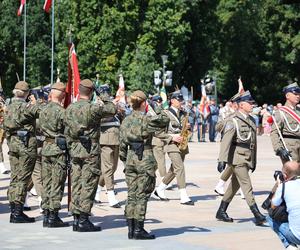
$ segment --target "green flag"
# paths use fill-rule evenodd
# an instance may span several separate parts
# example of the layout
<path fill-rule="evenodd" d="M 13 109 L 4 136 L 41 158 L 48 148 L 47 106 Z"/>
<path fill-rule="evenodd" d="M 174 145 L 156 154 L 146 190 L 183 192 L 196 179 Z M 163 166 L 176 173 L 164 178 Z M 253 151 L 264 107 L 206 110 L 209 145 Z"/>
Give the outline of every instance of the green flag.
<path fill-rule="evenodd" d="M 162 104 L 164 109 L 166 109 L 170 106 L 168 104 L 166 91 L 165 86 L 163 86 L 160 91 L 160 95 L 162 99 Z"/>

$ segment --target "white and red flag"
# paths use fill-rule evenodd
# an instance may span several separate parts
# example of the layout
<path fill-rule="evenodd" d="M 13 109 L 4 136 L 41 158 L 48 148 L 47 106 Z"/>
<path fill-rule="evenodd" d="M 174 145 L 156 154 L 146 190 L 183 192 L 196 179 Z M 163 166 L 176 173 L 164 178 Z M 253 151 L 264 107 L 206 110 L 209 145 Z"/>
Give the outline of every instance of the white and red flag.
<path fill-rule="evenodd" d="M 75 50 L 75 46 L 76 45 L 72 44 L 69 50 L 69 54 L 68 73 L 68 82 L 66 88 L 66 93 L 64 105 L 65 109 L 71 102 L 76 102 L 79 98 L 79 91 L 80 77 L 80 73 L 78 67 L 78 62 L 77 55 Z"/>
<path fill-rule="evenodd" d="M 26 0 L 21 0 L 20 2 L 20 6 L 17 12 L 17 15 L 20 16 L 22 15 L 22 13 L 25 3 L 26 5 Z"/>
<path fill-rule="evenodd" d="M 125 84 L 124 79 L 122 74 L 120 74 L 119 77 L 119 86 L 118 90 L 116 94 L 116 100 L 117 100 L 122 103 L 126 104 L 125 88 Z"/>
<path fill-rule="evenodd" d="M 45 12 L 49 13 L 50 11 L 50 9 L 52 5 L 52 0 L 45 0 L 45 2 L 43 8 Z"/>
<path fill-rule="evenodd" d="M 238 80 L 238 83 L 239 87 L 238 92 L 239 94 L 243 94 L 245 92 L 242 80 L 241 79 L 241 75 Z"/>

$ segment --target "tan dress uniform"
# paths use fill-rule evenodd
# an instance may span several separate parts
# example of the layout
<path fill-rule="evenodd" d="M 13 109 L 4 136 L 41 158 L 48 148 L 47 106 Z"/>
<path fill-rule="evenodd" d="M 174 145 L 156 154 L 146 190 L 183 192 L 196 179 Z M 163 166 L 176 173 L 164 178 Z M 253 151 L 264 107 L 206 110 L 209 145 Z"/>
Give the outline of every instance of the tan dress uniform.
<path fill-rule="evenodd" d="M 253 195 L 253 191 L 249 173 L 248 174 L 249 169 L 255 170 L 256 166 L 256 152 L 257 148 L 256 135 L 256 129 L 254 120 L 251 116 L 245 117 L 241 112 L 237 112 L 235 116 L 227 122 L 224 133 L 223 139 L 221 143 L 221 147 L 219 157 L 219 162 L 227 162 L 229 167 L 233 173 L 231 182 L 228 187 L 228 188 L 223 197 L 223 201 L 230 203 L 235 194 L 238 190 L 240 186 L 244 194 L 247 202 L 249 206 L 255 205 L 255 200 Z"/>
<path fill-rule="evenodd" d="M 166 164 L 164 148 L 164 142 L 160 139 L 156 137 L 153 137 L 152 142 L 153 149 L 153 153 L 157 163 L 157 166 L 159 173 L 160 176 L 163 177 L 167 174 L 166 168 Z"/>
<path fill-rule="evenodd" d="M 290 154 L 293 161 L 300 162 L 300 124 L 289 114 L 281 110 L 274 111 L 274 117 L 279 129 L 282 135 L 288 150 L 290 151 Z M 275 152 L 285 147 L 284 146 L 280 138 L 279 133 L 274 123 L 273 122 L 271 134 L 271 140 Z M 300 112 L 299 108 L 290 107 L 287 103 L 284 105 L 290 108 L 300 117 Z M 284 163 L 288 160 L 281 158 L 282 162 Z"/>
<path fill-rule="evenodd" d="M 256 127 L 254 118 L 247 114 L 242 113 L 241 111 L 237 111 L 233 117 L 227 121 L 224 131 L 224 135 L 221 144 L 219 156 L 219 163 L 227 163 L 232 170 L 232 174 L 231 181 L 225 193 L 215 218 L 227 222 L 231 222 L 234 220 L 227 215 L 226 211 L 229 204 L 240 187 L 244 194 L 246 201 L 255 217 L 256 221 L 255 220 L 256 225 L 260 225 L 265 222 L 265 218 L 259 211 L 253 194 L 253 190 L 249 173 L 250 168 L 252 172 L 256 169 L 257 157 L 257 140 Z M 243 102 L 251 103 L 253 100 L 249 91 L 247 91 L 241 95 L 237 101 L 238 103 Z"/>
<path fill-rule="evenodd" d="M 114 174 L 116 170 L 118 165 L 119 151 L 119 138 L 120 122 L 117 117 L 107 118 L 101 119 L 100 145 L 101 159 L 101 175 L 99 180 L 99 184 L 101 187 L 106 186 L 107 190 L 114 190 Z"/>
<path fill-rule="evenodd" d="M 185 155 L 189 153 L 188 146 L 187 148 L 184 152 L 180 151 L 177 144 L 172 142 L 166 145 L 165 144 L 164 150 L 168 155 L 172 163 L 172 164 L 169 170 L 163 179 L 163 184 L 168 185 L 176 176 L 178 188 L 181 189 L 186 187 L 185 170 L 184 163 Z M 176 111 L 174 108 L 170 107 L 170 109 L 166 111 L 167 114 L 170 119 L 170 122 L 168 128 L 168 132 L 166 132 L 170 135 L 179 134 L 181 133 L 181 118 L 183 118 L 183 115 L 180 115 L 179 111 Z"/>

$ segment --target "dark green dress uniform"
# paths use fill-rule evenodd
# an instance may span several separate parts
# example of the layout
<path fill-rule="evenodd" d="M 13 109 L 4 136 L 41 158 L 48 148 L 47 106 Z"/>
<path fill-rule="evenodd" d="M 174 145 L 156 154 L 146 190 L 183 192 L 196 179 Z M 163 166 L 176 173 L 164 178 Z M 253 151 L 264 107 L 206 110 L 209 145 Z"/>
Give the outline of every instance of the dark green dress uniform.
<path fill-rule="evenodd" d="M 23 207 L 25 200 L 27 190 L 35 164 L 37 155 L 37 141 L 35 136 L 36 120 L 38 118 L 40 110 L 40 106 L 27 103 L 23 98 L 13 98 L 11 103 L 7 107 L 4 118 L 4 125 L 9 151 L 9 157 L 11 169 L 11 179 L 8 191 L 8 197 L 12 212 L 10 221 L 14 223 L 34 222 L 34 218 L 28 218 L 23 212 Z M 29 88 L 27 82 L 18 82 L 15 87 L 16 90 L 28 92 Z"/>
<path fill-rule="evenodd" d="M 128 220 L 129 228 L 129 238 L 143 239 L 153 239 L 155 236 L 148 235 L 144 238 L 144 235 L 140 232 L 142 231 L 146 213 L 148 200 L 155 187 L 155 173 L 157 165 L 153 153 L 151 144 L 153 135 L 159 132 L 167 126 L 169 119 L 163 111 L 159 115 L 153 116 L 148 116 L 139 111 L 133 111 L 133 113 L 124 119 L 120 129 L 120 159 L 126 163 L 125 170 L 126 183 L 128 187 L 128 196 L 125 209 L 125 215 Z M 137 91 L 132 94 L 135 95 L 142 96 L 146 99 L 145 95 L 141 91 Z M 132 230 L 132 224 L 135 223 L 134 236 Z"/>
<path fill-rule="evenodd" d="M 69 151 L 70 152 L 72 169 L 71 173 L 72 193 L 72 199 L 70 209 L 74 216 L 75 222 L 80 214 L 80 216 L 78 227 L 72 227 L 76 231 L 85 231 L 85 228 L 94 228 L 88 219 L 91 211 L 97 188 L 97 186 L 101 172 L 99 160 L 100 156 L 100 147 L 99 143 L 100 133 L 100 122 L 101 118 L 111 116 L 116 113 L 116 107 L 110 100 L 103 100 L 102 104 L 92 103 L 88 100 L 80 99 L 78 101 L 72 104 L 66 109 L 65 122 L 65 134 L 67 138 Z M 79 84 L 92 90 L 94 86 L 90 80 L 84 80 Z"/>

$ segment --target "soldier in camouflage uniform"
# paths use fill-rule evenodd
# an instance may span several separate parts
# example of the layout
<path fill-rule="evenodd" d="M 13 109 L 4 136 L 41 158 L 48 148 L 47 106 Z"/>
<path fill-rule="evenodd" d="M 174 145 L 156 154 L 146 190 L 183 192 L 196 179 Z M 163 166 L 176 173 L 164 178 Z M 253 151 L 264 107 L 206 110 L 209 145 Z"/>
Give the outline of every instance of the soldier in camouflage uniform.
<path fill-rule="evenodd" d="M 65 118 L 65 134 L 67 138 L 69 151 L 70 152 L 72 168 L 71 176 L 72 186 L 72 200 L 70 209 L 74 217 L 73 231 L 85 232 L 92 231 L 100 231 L 102 228 L 94 226 L 90 221 L 89 217 L 95 196 L 99 179 L 101 173 L 99 159 L 100 148 L 99 147 L 100 125 L 100 120 L 103 118 L 114 115 L 116 112 L 116 106 L 107 98 L 103 98 L 101 103 L 94 104 L 90 101 L 92 97 L 94 89 L 93 83 L 87 79 L 81 81 L 79 86 L 80 98 L 78 101 L 72 104 L 67 108 Z"/>
<path fill-rule="evenodd" d="M 125 210 L 125 214 L 128 224 L 128 239 L 154 239 L 155 237 L 144 230 L 144 223 L 148 200 L 155 187 L 155 178 L 156 162 L 154 157 L 151 143 L 153 135 L 165 128 L 169 121 L 169 120 L 165 113 L 163 112 L 155 116 L 149 116 L 145 115 L 146 103 L 146 95 L 141 91 L 136 91 L 131 95 L 130 100 L 133 109 L 133 113 L 125 118 L 121 126 L 120 133 L 120 159 L 126 164 L 125 169 L 125 173 L 126 183 L 128 187 L 128 196 Z"/>
<path fill-rule="evenodd" d="M 4 114 L 5 108 L 4 101 L 2 97 L 0 95 L 0 173 L 3 174 L 8 174 L 10 171 L 4 164 L 3 148 L 3 144 L 5 136 L 5 133 L 3 127 Z"/>
<path fill-rule="evenodd" d="M 224 129 L 224 135 L 221 143 L 219 157 L 218 169 L 222 170 L 226 168 L 226 163 L 232 170 L 232 176 L 231 181 L 225 193 L 216 215 L 217 219 L 227 222 L 233 222 L 233 219 L 229 217 L 226 211 L 229 204 L 240 187 L 243 190 L 247 203 L 255 217 L 255 221 L 256 225 L 260 225 L 265 222 L 265 218 L 259 211 L 253 194 L 253 190 L 249 174 L 249 170 L 255 171 L 257 158 L 257 148 L 256 127 L 254 118 L 249 115 L 252 111 L 252 104 L 254 101 L 249 91 L 247 91 L 238 98 L 237 101 L 239 108 L 235 115 L 228 120 Z"/>
<path fill-rule="evenodd" d="M 11 168 L 11 181 L 8 190 L 8 197 L 11 209 L 11 213 L 10 222 L 15 223 L 27 223 L 34 222 L 35 219 L 29 217 L 23 213 L 23 207 L 30 178 L 35 164 L 37 152 L 37 144 L 35 134 L 36 118 L 37 120 L 40 110 L 40 105 L 33 105 L 25 101 L 29 93 L 29 87 L 27 83 L 23 81 L 16 83 L 13 93 L 15 97 L 12 99 L 12 103 L 8 106 L 5 112 L 4 123 L 4 128 L 6 132 L 9 151 L 9 157 Z"/>
<path fill-rule="evenodd" d="M 63 136 L 64 130 L 64 117 L 65 111 L 62 106 L 62 102 L 65 96 L 65 87 L 63 83 L 53 83 L 50 94 L 50 101 L 42 110 L 40 114 L 39 121 L 40 129 L 45 138 L 41 154 L 42 154 L 42 168 L 41 172 L 43 188 L 42 197 L 42 207 L 44 211 L 44 216 L 43 227 L 61 227 L 68 226 L 58 216 L 58 212 L 61 207 L 61 201 L 63 197 L 64 187 L 67 174 L 65 153 L 63 147 L 66 147 L 66 141 Z"/>

